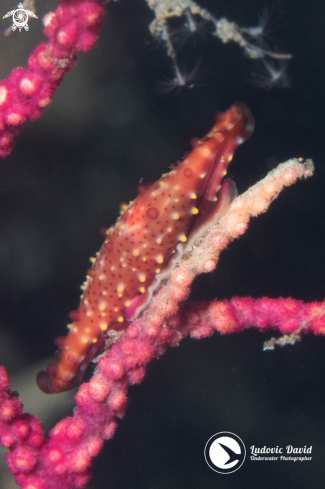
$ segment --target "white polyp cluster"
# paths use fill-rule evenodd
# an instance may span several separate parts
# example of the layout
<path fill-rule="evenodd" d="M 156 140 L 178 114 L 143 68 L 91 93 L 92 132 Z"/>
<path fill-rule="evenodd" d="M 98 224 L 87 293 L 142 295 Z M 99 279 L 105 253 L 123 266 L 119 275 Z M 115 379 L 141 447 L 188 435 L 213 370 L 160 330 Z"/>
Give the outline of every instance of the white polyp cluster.
<path fill-rule="evenodd" d="M 29 96 L 33 95 L 36 91 L 37 88 L 35 82 L 34 82 L 28 78 L 23 78 L 20 82 L 19 87 L 21 91 L 24 95 Z"/>
<path fill-rule="evenodd" d="M 0 86 L 0 106 L 6 102 L 8 93 L 8 89 L 4 86 Z"/>
<path fill-rule="evenodd" d="M 55 14 L 54 12 L 50 12 L 46 14 L 43 18 L 43 23 L 44 27 L 48 27 L 50 24 L 52 20 L 55 16 Z"/>

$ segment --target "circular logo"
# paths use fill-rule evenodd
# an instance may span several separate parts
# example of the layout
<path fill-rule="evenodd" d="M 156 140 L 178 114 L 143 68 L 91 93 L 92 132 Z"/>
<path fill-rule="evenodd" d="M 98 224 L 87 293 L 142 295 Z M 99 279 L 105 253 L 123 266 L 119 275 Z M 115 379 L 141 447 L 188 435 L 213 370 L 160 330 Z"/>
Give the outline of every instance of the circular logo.
<path fill-rule="evenodd" d="M 28 15 L 27 11 L 21 8 L 18 8 L 13 14 L 13 24 L 14 22 L 13 30 L 14 30 L 18 27 L 20 31 L 23 27 L 28 30 L 28 23 L 27 25 L 28 19 Z M 18 7 L 21 5 L 22 6 L 20 3 Z"/>
<path fill-rule="evenodd" d="M 246 450 L 243 441 L 236 435 L 230 432 L 221 432 L 212 436 L 205 445 L 204 454 L 206 462 L 210 468 L 216 472 L 223 474 L 228 474 L 237 471 L 242 465 L 246 456 Z"/>

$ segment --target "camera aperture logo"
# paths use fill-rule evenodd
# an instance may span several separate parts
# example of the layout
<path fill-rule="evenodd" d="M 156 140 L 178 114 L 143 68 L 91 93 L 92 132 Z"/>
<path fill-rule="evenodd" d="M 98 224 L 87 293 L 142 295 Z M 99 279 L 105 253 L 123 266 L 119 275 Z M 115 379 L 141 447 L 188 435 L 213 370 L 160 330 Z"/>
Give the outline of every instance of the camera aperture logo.
<path fill-rule="evenodd" d="M 264 445 L 263 447 L 257 447 L 253 444 L 250 448 L 251 452 L 250 459 L 253 461 L 288 461 L 295 462 L 299 461 L 303 462 L 312 460 L 312 446 L 296 447 L 291 446 L 293 445 L 288 445 L 285 447 L 275 446 L 277 447 L 268 447 Z"/>
<path fill-rule="evenodd" d="M 7 18 L 12 16 L 13 24 L 11 27 L 12 31 L 14 31 L 18 28 L 20 33 L 22 28 L 24 28 L 26 32 L 27 31 L 29 30 L 28 22 L 28 18 L 29 16 L 38 19 L 38 18 L 34 12 L 30 10 L 25 10 L 23 7 L 25 6 L 21 3 L 19 3 L 18 8 L 8 12 L 3 16 L 3 19 Z"/>

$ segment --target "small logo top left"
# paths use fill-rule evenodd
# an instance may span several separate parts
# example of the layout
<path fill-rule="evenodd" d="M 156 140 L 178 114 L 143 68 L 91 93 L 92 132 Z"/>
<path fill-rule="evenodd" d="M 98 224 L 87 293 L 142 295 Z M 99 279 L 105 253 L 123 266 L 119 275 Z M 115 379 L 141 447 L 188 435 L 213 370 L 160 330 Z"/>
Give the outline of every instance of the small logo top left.
<path fill-rule="evenodd" d="M 31 10 L 28 10 L 24 9 L 24 5 L 22 3 L 18 3 L 18 8 L 8 12 L 3 16 L 3 19 L 7 18 L 12 16 L 13 24 L 11 27 L 12 31 L 14 31 L 18 28 L 20 33 L 22 28 L 23 28 L 27 31 L 29 30 L 28 21 L 29 16 L 37 19 L 38 18 L 35 13 Z M 28 1 L 23 3 L 27 3 L 28 5 Z"/>

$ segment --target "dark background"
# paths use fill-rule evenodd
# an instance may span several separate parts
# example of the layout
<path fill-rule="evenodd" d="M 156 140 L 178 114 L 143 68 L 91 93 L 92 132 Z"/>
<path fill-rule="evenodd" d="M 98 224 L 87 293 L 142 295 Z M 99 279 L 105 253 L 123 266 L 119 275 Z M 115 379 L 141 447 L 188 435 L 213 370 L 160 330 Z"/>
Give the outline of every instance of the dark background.
<path fill-rule="evenodd" d="M 263 7 L 269 7 L 273 21 L 268 44 L 280 52 L 292 52 L 293 58 L 287 68 L 291 87 L 265 90 L 250 83 L 262 68 L 259 62 L 246 58 L 236 44 L 224 45 L 207 32 L 190 40 L 179 54 L 180 65 L 191 69 L 198 65 L 202 77 L 194 88 L 165 94 L 159 93 L 159 81 L 173 78 L 172 69 L 163 47 L 151 39 L 147 28 L 153 15 L 142 0 L 122 0 L 108 4 L 106 19 L 98 44 L 91 52 L 80 56 L 76 68 L 66 76 L 52 103 L 37 122 L 26 124 L 13 153 L 0 165 L 0 362 L 8 366 L 15 379 L 22 370 L 54 354 L 54 337 L 65 334 L 69 311 L 77 308 L 81 283 L 89 266 L 89 259 L 101 246 L 100 228 L 116 222 L 119 202 L 133 200 L 140 177 L 156 179 L 189 148 L 190 137 L 204 135 L 212 125 L 214 111 L 227 109 L 236 99 L 248 104 L 257 122 L 254 136 L 238 149 L 229 171 L 241 192 L 266 175 L 276 164 L 295 156 L 315 159 L 315 177 L 285 190 L 266 214 L 252 221 L 248 233 L 223 252 L 216 272 L 199 277 L 193 286 L 192 299 L 229 298 L 235 296 L 293 297 L 307 301 L 324 300 L 325 192 L 324 157 L 325 69 L 324 2 L 315 0 L 271 2 L 227 0 L 199 2 L 219 18 L 224 16 L 242 26 L 254 26 Z M 94 476 L 89 489 L 197 489 L 242 489 L 250 487 L 276 488 L 322 488 L 325 475 L 325 395 L 324 360 L 325 338 L 308 336 L 294 346 L 263 353 L 262 343 L 273 335 L 250 332 L 226 337 L 216 336 L 199 341 L 187 340 L 150 366 L 144 383 L 131 389 L 129 409 L 118 430 L 95 463 Z M 209 437 L 220 431 L 231 431 L 242 437 L 247 449 L 251 446 L 313 446 L 312 462 L 247 462 L 233 475 L 218 475 L 204 462 L 203 449 Z M 30 20 L 30 31 L 0 39 L 0 75 L 4 79 L 14 66 L 26 64 L 27 55 L 42 39 L 40 20 Z M 40 19 L 56 2 L 45 1 L 36 9 Z M 12 0 L 3 2 L 3 14 L 12 7 Z"/>

